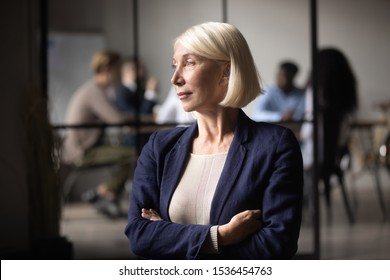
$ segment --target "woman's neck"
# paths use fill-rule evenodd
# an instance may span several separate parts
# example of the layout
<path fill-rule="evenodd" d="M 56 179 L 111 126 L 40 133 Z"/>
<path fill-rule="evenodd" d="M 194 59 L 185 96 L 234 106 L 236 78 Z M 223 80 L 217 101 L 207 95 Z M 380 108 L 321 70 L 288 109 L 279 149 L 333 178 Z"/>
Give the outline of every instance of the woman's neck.
<path fill-rule="evenodd" d="M 239 109 L 233 108 L 220 107 L 220 108 L 214 111 L 206 112 L 197 112 L 198 134 L 194 139 L 192 152 L 195 154 L 210 154 L 227 152 L 233 139 L 237 121 Z"/>

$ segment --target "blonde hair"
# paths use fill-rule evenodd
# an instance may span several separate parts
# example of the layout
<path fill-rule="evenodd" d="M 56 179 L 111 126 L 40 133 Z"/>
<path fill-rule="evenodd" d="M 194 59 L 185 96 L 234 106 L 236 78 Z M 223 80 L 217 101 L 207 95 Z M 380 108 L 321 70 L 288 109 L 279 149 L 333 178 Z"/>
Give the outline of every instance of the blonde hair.
<path fill-rule="evenodd" d="M 186 48 L 195 54 L 213 60 L 230 62 L 229 85 L 225 97 L 219 105 L 227 107 L 240 108 L 244 107 L 258 96 L 261 92 L 260 77 L 257 70 L 251 53 L 248 44 L 240 31 L 234 26 L 228 23 L 212 22 L 208 22 L 190 27 L 176 39 L 175 44 L 179 43 Z"/>
<path fill-rule="evenodd" d="M 101 51 L 94 54 L 91 61 L 91 67 L 94 73 L 99 73 L 106 67 L 110 67 L 121 64 L 121 55 L 113 51 L 107 50 L 103 50 L 105 51 Z"/>

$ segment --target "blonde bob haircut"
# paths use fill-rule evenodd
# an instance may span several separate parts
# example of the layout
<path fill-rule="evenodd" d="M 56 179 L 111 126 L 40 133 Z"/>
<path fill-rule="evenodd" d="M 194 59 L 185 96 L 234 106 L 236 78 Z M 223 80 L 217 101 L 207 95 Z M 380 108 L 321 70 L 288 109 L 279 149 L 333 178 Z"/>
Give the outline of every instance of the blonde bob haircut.
<path fill-rule="evenodd" d="M 184 47 L 194 54 L 212 60 L 229 62 L 230 66 L 229 83 L 225 98 L 221 101 L 220 105 L 227 107 L 240 108 L 244 107 L 258 96 L 261 92 L 260 77 L 256 68 L 251 52 L 247 43 L 241 32 L 234 26 L 228 23 L 212 22 L 208 22 L 190 27 L 175 40 L 175 45 L 179 43 Z"/>

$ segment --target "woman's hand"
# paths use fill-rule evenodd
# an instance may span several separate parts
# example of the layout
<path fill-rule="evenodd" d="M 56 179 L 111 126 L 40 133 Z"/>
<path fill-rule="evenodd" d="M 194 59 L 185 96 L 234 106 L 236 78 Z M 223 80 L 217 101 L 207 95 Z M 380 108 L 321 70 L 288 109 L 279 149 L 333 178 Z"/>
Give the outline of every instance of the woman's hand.
<path fill-rule="evenodd" d="M 237 214 L 233 216 L 229 223 L 222 225 L 218 227 L 218 237 L 219 245 L 222 246 L 232 245 L 238 243 L 242 241 L 252 234 L 259 231 L 263 225 L 261 219 L 261 210 L 247 210 Z"/>
<path fill-rule="evenodd" d="M 142 208 L 141 212 L 141 216 L 145 219 L 147 219 L 153 221 L 161 221 L 162 219 L 159 214 L 155 210 L 151 209 L 147 210 L 149 209 Z"/>

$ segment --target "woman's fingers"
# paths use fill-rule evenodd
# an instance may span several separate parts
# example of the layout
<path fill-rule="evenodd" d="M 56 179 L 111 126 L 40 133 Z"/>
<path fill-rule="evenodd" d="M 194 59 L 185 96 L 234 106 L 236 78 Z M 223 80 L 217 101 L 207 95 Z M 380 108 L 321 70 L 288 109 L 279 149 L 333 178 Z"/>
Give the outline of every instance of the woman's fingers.
<path fill-rule="evenodd" d="M 263 227 L 261 219 L 261 210 L 247 210 L 237 214 L 232 218 L 230 222 L 226 224 L 219 227 L 218 231 L 221 243 L 221 245 L 229 245 L 239 243 L 252 234 L 259 231 Z"/>
<path fill-rule="evenodd" d="M 235 215 L 232 219 L 233 222 L 242 223 L 244 223 L 249 220 L 261 220 L 261 210 L 257 210 L 259 209 L 255 210 L 246 210 Z"/>
<path fill-rule="evenodd" d="M 261 219 L 261 214 L 262 216 L 261 210 L 257 209 L 258 210 L 250 210 L 253 217 L 253 218 L 257 219 Z"/>
<path fill-rule="evenodd" d="M 162 220 L 162 219 L 158 213 L 153 209 L 148 209 L 142 208 L 141 212 L 141 216 L 145 219 L 147 219 L 153 221 L 157 221 Z"/>

